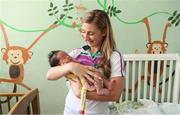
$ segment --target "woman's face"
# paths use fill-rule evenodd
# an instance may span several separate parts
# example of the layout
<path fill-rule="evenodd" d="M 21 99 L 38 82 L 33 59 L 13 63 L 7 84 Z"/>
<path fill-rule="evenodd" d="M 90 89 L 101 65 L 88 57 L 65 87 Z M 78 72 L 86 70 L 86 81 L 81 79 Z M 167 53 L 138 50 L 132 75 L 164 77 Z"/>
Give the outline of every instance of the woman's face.
<path fill-rule="evenodd" d="M 83 23 L 80 31 L 83 38 L 89 47 L 90 46 L 91 48 L 95 47 L 93 48 L 97 48 L 99 49 L 102 43 L 104 37 L 102 37 L 106 35 L 100 31 L 95 24 Z"/>

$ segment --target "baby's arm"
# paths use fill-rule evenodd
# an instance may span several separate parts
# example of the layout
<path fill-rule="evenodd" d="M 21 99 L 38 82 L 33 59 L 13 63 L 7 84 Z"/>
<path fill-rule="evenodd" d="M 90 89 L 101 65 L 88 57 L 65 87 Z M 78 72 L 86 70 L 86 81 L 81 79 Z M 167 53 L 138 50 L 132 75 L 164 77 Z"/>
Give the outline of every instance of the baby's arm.
<path fill-rule="evenodd" d="M 113 80 L 109 80 L 101 78 L 103 79 L 100 79 L 94 78 L 95 82 L 94 84 L 96 89 L 97 94 L 100 95 L 108 95 L 112 89 L 115 84 L 115 81 Z"/>
<path fill-rule="evenodd" d="M 110 92 L 103 89 L 106 89 L 102 87 L 104 87 L 103 82 L 104 81 L 96 78 L 94 78 L 95 82 L 94 81 L 94 85 L 96 89 L 96 93 L 99 95 L 103 95 L 108 93 Z"/>
<path fill-rule="evenodd" d="M 105 88 L 109 89 L 107 90 L 112 90 L 112 89 L 115 84 L 115 80 L 111 80 L 103 79 L 104 87 Z"/>
<path fill-rule="evenodd" d="M 99 79 L 95 80 L 95 81 L 94 85 L 95 83 L 96 93 L 99 95 L 108 95 L 110 92 L 112 88 L 109 88 L 113 86 L 110 86 L 110 82 L 106 80 L 100 80 Z M 103 82 L 104 81 L 106 82 Z M 105 84 L 106 84 L 106 85 L 105 86 Z"/>
<path fill-rule="evenodd" d="M 94 82 L 95 80 L 94 85 L 95 89 L 97 94 L 100 95 L 108 95 L 109 94 L 109 90 L 108 89 L 104 87 L 103 78 L 103 76 L 101 76 L 101 79 L 95 78 L 94 76 Z M 94 74 L 98 74 L 101 75 L 99 74 L 103 72 L 95 71 L 94 70 Z"/>

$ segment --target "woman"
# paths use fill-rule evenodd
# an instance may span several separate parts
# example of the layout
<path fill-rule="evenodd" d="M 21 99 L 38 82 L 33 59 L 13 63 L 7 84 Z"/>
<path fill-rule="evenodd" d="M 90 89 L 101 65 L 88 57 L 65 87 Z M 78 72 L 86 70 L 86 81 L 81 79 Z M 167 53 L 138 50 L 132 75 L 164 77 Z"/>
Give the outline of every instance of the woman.
<path fill-rule="evenodd" d="M 120 53 L 116 49 L 116 45 L 113 37 L 113 33 L 109 17 L 104 11 L 100 10 L 93 10 L 88 12 L 82 21 L 82 26 L 80 32 L 87 45 L 80 48 L 75 49 L 68 54 L 76 59 L 81 61 L 81 63 L 87 63 L 85 62 L 91 63 L 95 66 L 100 66 L 104 71 L 104 75 L 100 72 L 92 72 L 96 69 L 91 66 L 87 66 L 76 63 L 69 63 L 64 65 L 51 68 L 49 70 L 47 73 L 47 79 L 51 80 L 55 80 L 61 77 L 66 75 L 71 72 L 79 77 L 89 80 L 94 83 L 92 76 L 97 78 L 101 77 L 104 78 L 104 81 L 108 81 L 112 80 L 115 81 L 115 84 L 109 95 L 100 96 L 94 92 L 87 92 L 87 99 L 85 111 L 85 114 L 109 114 L 108 103 L 110 101 L 118 101 L 120 97 L 123 88 L 124 74 L 124 64 L 123 59 Z M 71 87 L 66 98 L 65 108 L 64 111 L 64 115 L 68 115 L 73 114 L 78 115 L 79 113 L 80 94 L 81 88 L 81 83 L 77 80 L 76 82 L 70 81 Z"/>

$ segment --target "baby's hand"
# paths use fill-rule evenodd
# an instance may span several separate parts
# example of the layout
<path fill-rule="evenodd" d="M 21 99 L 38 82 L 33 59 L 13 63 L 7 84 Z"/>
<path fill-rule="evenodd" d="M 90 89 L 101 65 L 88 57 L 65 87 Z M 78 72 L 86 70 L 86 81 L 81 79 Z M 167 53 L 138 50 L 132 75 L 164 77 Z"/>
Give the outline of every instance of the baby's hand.
<path fill-rule="evenodd" d="M 108 89 L 111 91 L 113 88 L 113 87 L 116 83 L 116 81 L 114 80 L 110 80 L 108 85 Z"/>

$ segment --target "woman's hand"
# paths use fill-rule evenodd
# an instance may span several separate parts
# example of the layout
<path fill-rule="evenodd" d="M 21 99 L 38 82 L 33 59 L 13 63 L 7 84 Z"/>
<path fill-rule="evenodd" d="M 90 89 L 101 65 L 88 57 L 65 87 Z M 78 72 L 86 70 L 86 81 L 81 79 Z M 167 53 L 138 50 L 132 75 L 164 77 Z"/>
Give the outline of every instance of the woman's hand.
<path fill-rule="evenodd" d="M 91 82 L 94 83 L 94 78 L 92 77 L 97 77 L 99 79 L 101 79 L 101 77 L 99 77 L 100 76 L 94 74 L 95 71 L 99 71 L 93 67 L 89 66 L 87 66 L 77 63 L 71 63 L 70 70 L 70 71 L 81 79 L 84 79 L 86 82 L 85 78 L 86 79 Z"/>

